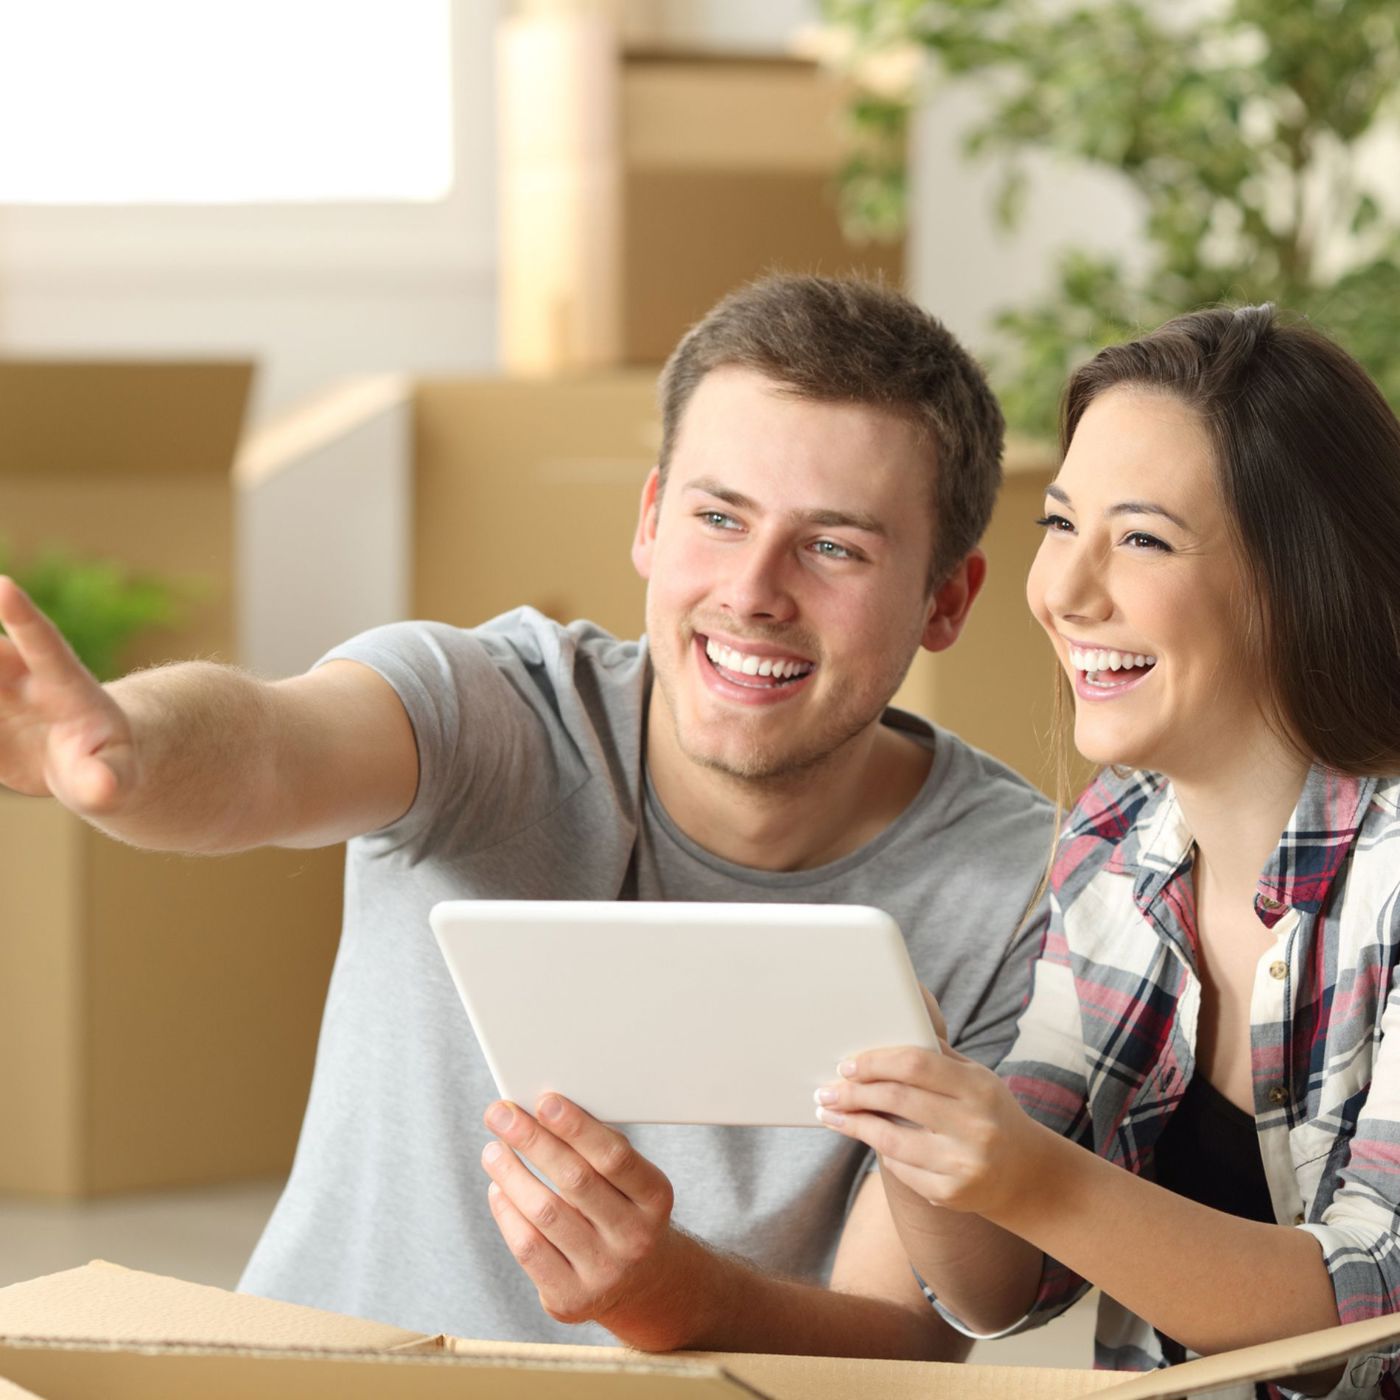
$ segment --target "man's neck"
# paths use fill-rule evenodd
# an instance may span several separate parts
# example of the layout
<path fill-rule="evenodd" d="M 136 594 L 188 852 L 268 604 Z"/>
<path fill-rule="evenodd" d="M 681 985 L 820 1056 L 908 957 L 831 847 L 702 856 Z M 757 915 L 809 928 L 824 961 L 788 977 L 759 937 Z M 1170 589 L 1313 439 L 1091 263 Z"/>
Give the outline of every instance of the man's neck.
<path fill-rule="evenodd" d="M 653 787 L 667 814 L 686 836 L 719 858 L 754 869 L 780 871 L 812 869 L 851 854 L 879 835 L 909 806 L 923 786 L 933 762 L 932 750 L 880 723 L 869 728 L 824 760 L 787 776 L 745 779 L 701 765 L 680 752 L 665 704 L 653 704 L 648 722 L 647 761 Z"/>

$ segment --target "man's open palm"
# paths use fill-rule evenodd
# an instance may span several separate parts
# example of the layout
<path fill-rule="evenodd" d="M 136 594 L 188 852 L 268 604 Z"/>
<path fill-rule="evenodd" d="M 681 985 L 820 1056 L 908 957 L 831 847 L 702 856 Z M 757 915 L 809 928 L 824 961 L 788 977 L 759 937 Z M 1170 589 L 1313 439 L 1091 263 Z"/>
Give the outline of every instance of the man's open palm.
<path fill-rule="evenodd" d="M 115 810 L 134 785 L 135 758 L 131 727 L 125 714 L 80 662 L 58 631 L 12 580 L 0 576 L 0 623 L 8 635 L 0 637 L 0 783 L 24 795 L 51 795 L 82 816 L 98 816 Z"/>

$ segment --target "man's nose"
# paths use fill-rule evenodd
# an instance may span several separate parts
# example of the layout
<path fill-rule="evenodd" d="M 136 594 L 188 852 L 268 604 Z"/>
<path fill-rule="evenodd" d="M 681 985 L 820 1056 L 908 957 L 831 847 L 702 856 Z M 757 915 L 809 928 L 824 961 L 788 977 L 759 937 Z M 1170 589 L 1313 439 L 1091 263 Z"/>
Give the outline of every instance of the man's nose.
<path fill-rule="evenodd" d="M 755 537 L 734 561 L 734 570 L 727 582 L 727 603 L 736 615 L 786 621 L 795 615 L 796 609 L 792 591 L 792 572 L 797 566 L 787 545 L 778 541 L 764 541 Z"/>

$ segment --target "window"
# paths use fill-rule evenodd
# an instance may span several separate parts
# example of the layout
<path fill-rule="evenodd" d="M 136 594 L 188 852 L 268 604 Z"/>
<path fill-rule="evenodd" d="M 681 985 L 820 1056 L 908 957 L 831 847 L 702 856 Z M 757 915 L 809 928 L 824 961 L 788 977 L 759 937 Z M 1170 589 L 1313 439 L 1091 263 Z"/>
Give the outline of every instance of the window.
<path fill-rule="evenodd" d="M 3 0 L 0 17 L 0 202 L 16 204 L 190 204 L 437 200 L 446 195 L 453 181 L 450 0 L 16 0 Z"/>

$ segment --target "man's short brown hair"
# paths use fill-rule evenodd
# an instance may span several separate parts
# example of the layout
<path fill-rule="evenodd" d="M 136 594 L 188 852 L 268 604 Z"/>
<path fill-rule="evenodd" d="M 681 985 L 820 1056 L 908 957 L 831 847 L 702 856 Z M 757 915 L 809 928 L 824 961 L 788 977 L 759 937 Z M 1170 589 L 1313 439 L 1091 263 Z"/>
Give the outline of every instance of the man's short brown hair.
<path fill-rule="evenodd" d="M 663 424 L 659 468 L 663 487 L 684 409 L 701 380 L 713 369 L 731 365 L 760 371 L 797 396 L 823 401 L 863 403 L 894 412 L 912 421 L 928 441 L 934 524 L 932 582 L 943 580 L 979 542 L 988 522 L 1000 484 L 1004 420 L 980 367 L 939 320 L 898 293 L 876 282 L 785 275 L 765 277 L 727 296 L 685 335 L 663 369 L 659 390 Z"/>

